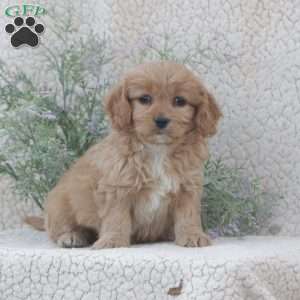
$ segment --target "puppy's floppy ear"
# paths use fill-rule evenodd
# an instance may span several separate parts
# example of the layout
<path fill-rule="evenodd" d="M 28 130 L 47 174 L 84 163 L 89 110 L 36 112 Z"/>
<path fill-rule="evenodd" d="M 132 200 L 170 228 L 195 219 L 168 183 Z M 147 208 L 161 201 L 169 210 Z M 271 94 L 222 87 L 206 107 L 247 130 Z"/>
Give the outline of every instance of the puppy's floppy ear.
<path fill-rule="evenodd" d="M 126 94 L 125 86 L 125 82 L 119 84 L 111 89 L 111 90 L 106 97 L 104 103 L 104 108 L 110 119 L 112 124 L 112 128 L 119 130 L 125 130 L 129 128 L 131 124 L 131 107 Z"/>
<path fill-rule="evenodd" d="M 200 104 L 199 104 L 197 108 L 196 119 L 196 123 L 202 136 L 204 137 L 208 137 L 213 135 L 216 133 L 217 129 L 218 120 L 222 117 L 222 114 L 219 108 L 213 95 L 206 91 L 201 90 L 201 94 L 202 100 Z"/>

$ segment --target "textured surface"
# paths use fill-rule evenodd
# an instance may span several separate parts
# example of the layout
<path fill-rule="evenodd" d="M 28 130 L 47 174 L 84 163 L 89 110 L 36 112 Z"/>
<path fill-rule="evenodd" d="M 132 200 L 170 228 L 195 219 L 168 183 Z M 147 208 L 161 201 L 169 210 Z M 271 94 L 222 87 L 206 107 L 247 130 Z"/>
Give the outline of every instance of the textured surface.
<path fill-rule="evenodd" d="M 180 295 L 176 299 L 194 299 L 233 300 L 237 299 L 298 300 L 300 292 L 300 238 L 281 238 L 249 237 L 243 240 L 233 239 L 219 239 L 212 247 L 206 248 L 187 249 L 164 243 L 139 246 L 128 248 L 95 251 L 88 249 L 75 250 L 54 249 L 54 245 L 48 242 L 45 234 L 27 229 L 13 231 L 0 232 L 0 289 L 1 299 L 75 299 L 110 299 L 174 299 L 167 294 L 169 289 L 178 286 L 182 279 L 183 284 Z"/>
<path fill-rule="evenodd" d="M 267 192 L 271 194 L 276 204 L 273 224 L 281 234 L 300 234 L 300 147 L 300 91 L 300 6 L 297 0 L 286 1 L 268 0 L 238 1 L 215 0 L 145 1 L 140 0 L 82 1 L 65 1 L 65 10 L 70 8 L 79 12 L 75 24 L 83 34 L 88 34 L 92 28 L 100 34 L 106 33 L 112 41 L 115 69 L 120 73 L 129 66 L 137 63 L 141 54 L 149 45 L 153 48 L 171 51 L 179 58 L 189 57 L 188 61 L 193 68 L 198 71 L 215 95 L 221 105 L 224 115 L 218 136 L 211 142 L 212 155 L 221 156 L 230 164 L 244 167 L 246 176 L 260 176 Z M 34 57 L 36 51 L 42 51 L 42 47 L 35 49 L 22 48 L 17 50 L 11 48 L 7 34 L 1 29 L 0 34 L 0 57 L 7 60 L 15 66 L 37 70 L 41 67 Z M 48 46 L 54 43 L 47 26 L 54 25 L 49 17 L 43 20 L 47 29 L 42 39 Z M 42 3 L 46 8 L 53 7 L 54 1 L 32 1 L 32 3 Z M 0 8 L 2 12 L 8 4 L 15 4 L 15 1 L 1 1 Z M 0 25 L 3 29 L 8 18 L 0 17 Z M 5 201 L 1 192 L 0 201 Z M 0 211 L 0 218 L 4 217 Z"/>

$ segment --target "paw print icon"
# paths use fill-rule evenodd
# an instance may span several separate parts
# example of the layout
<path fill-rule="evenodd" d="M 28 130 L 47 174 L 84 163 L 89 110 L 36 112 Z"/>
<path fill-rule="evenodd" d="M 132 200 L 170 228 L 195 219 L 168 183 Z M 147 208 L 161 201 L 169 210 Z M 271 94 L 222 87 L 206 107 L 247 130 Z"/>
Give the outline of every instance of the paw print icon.
<path fill-rule="evenodd" d="M 38 23 L 37 25 L 36 22 L 34 18 L 32 17 L 27 17 L 24 24 L 24 19 L 21 17 L 16 17 L 14 20 L 14 24 L 7 24 L 5 28 L 5 31 L 9 34 L 11 34 L 11 43 L 13 47 L 17 48 L 22 45 L 27 45 L 33 47 L 37 46 L 39 43 L 39 35 L 43 33 L 45 29 L 43 24 Z"/>

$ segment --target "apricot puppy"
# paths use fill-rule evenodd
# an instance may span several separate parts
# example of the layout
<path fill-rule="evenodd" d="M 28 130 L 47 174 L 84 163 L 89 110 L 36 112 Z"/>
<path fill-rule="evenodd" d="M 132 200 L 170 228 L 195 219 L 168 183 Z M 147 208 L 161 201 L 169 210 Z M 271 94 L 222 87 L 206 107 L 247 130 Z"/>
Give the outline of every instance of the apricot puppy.
<path fill-rule="evenodd" d="M 96 249 L 128 246 L 132 243 L 174 240 L 177 245 L 191 247 L 206 246 L 210 244 L 208 236 L 204 233 L 201 225 L 200 210 L 203 176 L 203 163 L 208 157 L 206 138 L 215 134 L 218 121 L 221 113 L 213 97 L 191 71 L 184 66 L 171 62 L 158 62 L 141 65 L 129 72 L 117 86 L 112 89 L 105 100 L 105 109 L 112 124 L 112 131 L 104 140 L 90 148 L 63 176 L 48 196 L 45 208 L 45 222 L 42 226 L 35 217 L 27 217 L 27 222 L 40 229 L 44 226 L 52 240 L 62 247 L 83 247 L 91 245 Z"/>

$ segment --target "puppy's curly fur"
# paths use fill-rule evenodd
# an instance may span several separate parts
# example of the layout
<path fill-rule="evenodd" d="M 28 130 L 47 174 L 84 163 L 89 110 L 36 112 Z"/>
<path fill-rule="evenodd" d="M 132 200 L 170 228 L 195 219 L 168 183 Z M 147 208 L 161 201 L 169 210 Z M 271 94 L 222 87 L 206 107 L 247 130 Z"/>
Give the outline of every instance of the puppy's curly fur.
<path fill-rule="evenodd" d="M 171 62 L 158 62 L 140 65 L 128 73 L 123 79 L 108 95 L 105 100 L 105 108 L 112 125 L 112 132 L 101 142 L 90 148 L 64 175 L 48 196 L 45 209 L 45 227 L 51 239 L 63 247 L 82 247 L 92 244 L 94 249 L 118 247 L 127 247 L 132 243 L 168 240 L 175 240 L 176 245 L 193 247 L 210 245 L 210 240 L 202 230 L 200 215 L 200 201 L 202 189 L 203 164 L 208 156 L 206 139 L 215 133 L 221 113 L 213 97 L 191 71 L 184 66 Z M 40 229 L 42 226 L 36 217 L 28 217 L 27 222 Z"/>

